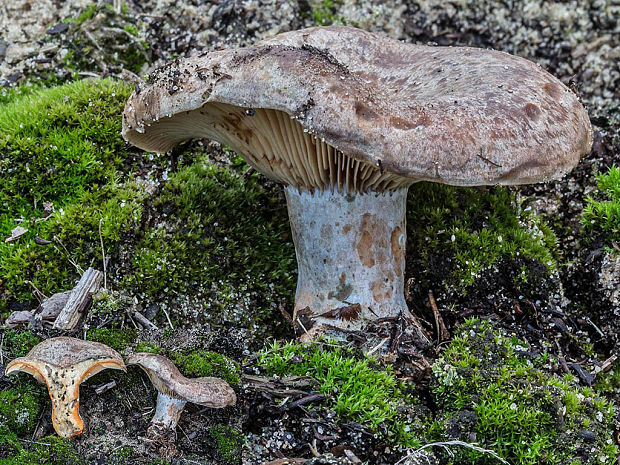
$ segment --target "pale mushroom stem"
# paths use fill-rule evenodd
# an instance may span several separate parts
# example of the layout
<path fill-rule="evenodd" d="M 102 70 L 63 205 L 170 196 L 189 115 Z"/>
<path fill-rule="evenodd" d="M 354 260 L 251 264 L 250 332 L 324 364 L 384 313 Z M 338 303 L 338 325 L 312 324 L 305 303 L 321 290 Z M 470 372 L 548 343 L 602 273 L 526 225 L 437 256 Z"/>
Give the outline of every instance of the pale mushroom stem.
<path fill-rule="evenodd" d="M 294 319 L 296 328 L 303 333 L 302 340 L 310 340 L 324 329 L 324 325 L 343 326 L 348 329 L 360 329 L 371 320 L 402 315 L 408 317 L 409 313 L 404 297 L 404 278 L 406 235 L 406 221 L 405 217 L 407 188 L 401 188 L 393 191 L 360 193 L 351 192 L 343 194 L 338 191 L 301 191 L 292 187 L 285 187 L 289 216 L 298 263 L 298 279 L 295 303 Z"/>
<path fill-rule="evenodd" d="M 151 425 L 156 427 L 159 429 L 169 429 L 173 431 L 175 430 L 182 412 L 187 402 L 184 400 L 179 399 L 161 392 L 158 393 L 155 416 L 151 419 Z"/>

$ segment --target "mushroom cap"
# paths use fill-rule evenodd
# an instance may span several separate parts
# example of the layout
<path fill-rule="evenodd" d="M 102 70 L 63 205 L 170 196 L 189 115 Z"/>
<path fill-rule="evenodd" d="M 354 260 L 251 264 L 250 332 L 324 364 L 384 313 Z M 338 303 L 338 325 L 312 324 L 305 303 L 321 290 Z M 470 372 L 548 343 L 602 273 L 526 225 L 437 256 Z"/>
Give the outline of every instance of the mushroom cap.
<path fill-rule="evenodd" d="M 33 348 L 26 356 L 17 358 L 10 362 L 6 369 L 6 376 L 16 371 L 23 371 L 33 375 L 40 383 L 45 383 L 45 373 L 41 368 L 45 363 L 60 369 L 65 369 L 84 364 L 84 369 L 80 374 L 80 378 L 78 384 L 107 368 L 126 370 L 122 357 L 116 351 L 101 343 L 68 337 L 55 337 L 43 341 Z"/>
<path fill-rule="evenodd" d="M 224 104 L 246 109 L 274 109 L 294 117 L 303 127 L 341 152 L 359 161 L 412 180 L 426 180 L 458 185 L 515 184 L 544 181 L 559 177 L 578 163 L 580 157 L 590 152 L 592 133 L 587 113 L 574 93 L 557 79 L 530 61 L 504 52 L 466 47 L 433 47 L 409 44 L 350 27 L 330 26 L 312 28 L 281 34 L 246 48 L 209 52 L 190 58 L 171 62 L 153 73 L 148 87 L 136 90 L 128 102 L 123 117 L 123 136 L 131 143 L 149 151 L 164 152 L 183 141 L 195 137 L 205 137 L 204 126 L 196 122 L 196 118 L 209 112 L 209 104 Z M 247 139 L 259 136 L 246 130 L 235 136 Z M 237 120 L 224 123 L 234 131 Z"/>
<path fill-rule="evenodd" d="M 149 353 L 136 353 L 127 359 L 127 365 L 137 365 L 144 370 L 157 390 L 162 393 L 181 400 L 204 406 L 215 408 L 221 408 L 236 404 L 236 394 L 227 382 L 219 378 L 212 377 L 190 378 L 184 377 L 170 360 L 161 355 Z"/>

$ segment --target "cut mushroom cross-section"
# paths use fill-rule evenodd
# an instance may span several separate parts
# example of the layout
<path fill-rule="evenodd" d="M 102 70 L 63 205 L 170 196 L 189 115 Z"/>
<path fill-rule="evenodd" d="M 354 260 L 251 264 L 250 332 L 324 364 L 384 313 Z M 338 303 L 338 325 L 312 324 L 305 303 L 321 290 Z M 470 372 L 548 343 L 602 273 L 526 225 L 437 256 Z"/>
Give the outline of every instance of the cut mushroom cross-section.
<path fill-rule="evenodd" d="M 60 437 L 72 437 L 80 434 L 83 429 L 83 422 L 79 414 L 79 387 L 82 382 L 105 369 L 115 369 L 126 371 L 122 358 L 117 352 L 104 344 L 67 337 L 57 337 L 43 341 L 32 349 L 26 356 L 18 358 L 10 362 L 6 369 L 6 376 L 19 371 L 28 373 L 41 383 L 47 385 L 52 404 L 52 422 L 55 430 Z"/>
<path fill-rule="evenodd" d="M 180 416 L 187 402 L 213 408 L 222 408 L 236 404 L 236 394 L 227 382 L 219 378 L 212 377 L 190 378 L 184 377 L 170 360 L 163 356 L 150 353 L 136 353 L 127 359 L 127 365 L 137 365 L 147 374 L 153 385 L 158 392 L 155 414 L 151 422 L 148 433 L 151 437 L 170 434 L 174 435 Z"/>
<path fill-rule="evenodd" d="M 592 133 L 588 115 L 576 95 L 560 81 L 530 61 L 498 51 L 463 47 L 433 47 L 409 44 L 350 27 L 329 26 L 287 32 L 243 49 L 214 51 L 167 64 L 152 75 L 147 86 L 136 90 L 124 108 L 123 135 L 130 143 L 149 151 L 164 152 L 191 138 L 210 138 L 230 146 L 257 170 L 284 185 L 299 268 L 294 318 L 307 340 L 331 325 L 343 329 L 359 329 L 371 320 L 409 314 L 404 298 L 405 206 L 406 191 L 413 182 L 430 181 L 462 186 L 526 184 L 557 179 L 573 167 L 591 149 Z M 358 308 L 345 314 L 340 308 Z"/>

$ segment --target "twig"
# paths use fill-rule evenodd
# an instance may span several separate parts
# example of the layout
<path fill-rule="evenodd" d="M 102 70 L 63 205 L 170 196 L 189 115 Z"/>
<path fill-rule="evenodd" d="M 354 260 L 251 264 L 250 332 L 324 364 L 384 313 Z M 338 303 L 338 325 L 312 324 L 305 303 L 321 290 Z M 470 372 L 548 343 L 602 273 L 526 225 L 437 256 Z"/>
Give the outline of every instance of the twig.
<path fill-rule="evenodd" d="M 305 333 L 306 335 L 310 336 L 309 332 L 308 331 L 303 324 L 299 318 L 297 318 L 297 322 L 301 327 Z"/>
<path fill-rule="evenodd" d="M 169 325 L 172 330 L 174 330 L 174 327 L 172 323 L 168 313 L 164 307 L 163 306 L 161 307 L 167 319 Z"/>
<path fill-rule="evenodd" d="M 491 450 L 485 449 L 474 443 L 468 443 L 456 440 L 454 441 L 436 442 L 427 444 L 405 456 L 395 463 L 395 465 L 404 464 L 408 463 L 409 460 L 420 456 L 425 449 L 433 447 L 440 447 L 446 450 L 446 452 L 452 456 L 455 454 L 448 448 L 451 446 L 460 446 L 479 452 L 487 454 L 491 456 L 506 465 L 510 465 L 510 463 Z"/>
<path fill-rule="evenodd" d="M 308 443 L 308 446 L 311 452 L 314 457 L 319 457 L 320 455 L 317 450 L 316 441 L 316 437 L 311 445 L 311 443 Z"/>
<path fill-rule="evenodd" d="M 48 298 L 48 297 L 40 291 L 32 281 L 27 280 L 26 283 L 27 283 L 33 287 L 34 291 L 33 293 L 37 299 L 40 303 L 44 302 L 42 301 Z"/>
<path fill-rule="evenodd" d="M 146 329 L 157 330 L 159 329 L 156 325 L 139 312 L 134 310 L 133 315 L 137 321 L 139 323 Z"/>
<path fill-rule="evenodd" d="M 68 251 L 60 239 L 56 236 L 54 236 L 54 240 L 58 242 L 62 247 L 68 260 L 76 269 L 80 275 L 84 274 L 84 270 L 75 262 L 71 259 Z M 58 249 L 54 244 L 54 246 L 58 251 Z"/>
<path fill-rule="evenodd" d="M 441 342 L 445 340 L 449 339 L 449 334 L 446 328 L 442 317 L 439 311 L 435 300 L 432 291 L 429 291 L 428 294 L 429 302 L 434 315 L 437 331 L 438 342 Z"/>
<path fill-rule="evenodd" d="M 103 218 L 101 218 L 99 222 L 99 234 L 101 246 L 102 254 L 103 268 L 103 272 L 104 284 L 103 286 L 104 290 L 107 290 L 107 272 L 106 259 L 104 246 L 102 232 L 102 226 Z"/>
<path fill-rule="evenodd" d="M 367 352 L 366 352 L 365 356 L 369 356 L 371 355 L 382 347 L 390 338 L 388 337 L 386 337 L 378 344 L 373 348 Z"/>

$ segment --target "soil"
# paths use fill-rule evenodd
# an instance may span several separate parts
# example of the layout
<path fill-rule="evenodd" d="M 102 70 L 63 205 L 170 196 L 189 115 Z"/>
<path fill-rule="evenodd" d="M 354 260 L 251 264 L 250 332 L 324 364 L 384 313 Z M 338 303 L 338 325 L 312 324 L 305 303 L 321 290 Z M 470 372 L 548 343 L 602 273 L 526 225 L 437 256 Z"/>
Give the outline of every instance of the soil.
<path fill-rule="evenodd" d="M 536 352 L 549 351 L 567 362 L 552 367 L 557 374 L 574 373 L 583 385 L 592 384 L 595 367 L 620 350 L 620 259 L 605 246 L 604 236 L 585 239 L 581 233 L 581 217 L 587 196 L 596 191 L 595 174 L 620 162 L 620 4 L 612 0 L 583 0 L 563 2 L 461 1 L 343 0 L 318 21 L 315 12 L 325 2 L 273 0 L 160 0 L 128 1 L 122 12 L 113 12 L 118 2 L 110 2 L 105 22 L 112 18 L 121 29 L 130 24 L 138 28 L 137 40 L 148 44 L 141 59 L 117 57 L 105 50 L 75 45 L 84 40 L 84 30 L 72 23 L 90 2 L 85 0 L 67 2 L 18 0 L 0 6 L 0 86 L 14 86 L 32 79 L 65 81 L 77 72 L 80 76 L 111 75 L 138 82 L 142 76 L 173 58 L 218 49 L 248 45 L 280 32 L 335 21 L 382 33 L 411 43 L 492 48 L 523 56 L 541 65 L 580 94 L 594 127 L 594 150 L 561 181 L 514 188 L 533 210 L 549 219 L 559 239 L 562 267 L 553 275 L 525 258 L 501 261 L 483 272 L 465 293 L 441 286 L 450 257 L 437 250 L 431 270 L 421 270 L 416 256 L 408 256 L 406 278 L 410 283 L 408 303 L 432 343 L 427 345 L 403 322 L 390 321 L 350 335 L 351 346 L 368 347 L 390 336 L 389 349 L 377 352 L 401 376 L 414 381 L 420 402 L 407 414 L 420 415 L 436 407 L 428 388 L 431 366 L 442 350 L 428 293 L 432 292 L 449 335 L 467 318 L 480 317 L 530 343 Z M 242 463 L 252 465 L 289 457 L 303 457 L 306 463 L 361 463 L 393 464 L 403 457 L 404 451 L 392 447 L 362 425 L 340 419 L 328 407 L 313 410 L 280 408 L 277 397 L 248 378 L 237 391 L 240 401 L 236 409 L 215 413 L 190 405 L 183 414 L 173 463 L 225 463 L 207 432 L 212 425 L 225 423 L 245 432 Z M 127 382 L 112 374 L 100 374 L 84 387 L 82 409 L 88 413 L 87 432 L 75 442 L 84 463 L 108 464 L 111 451 L 127 446 L 133 448 L 133 463 L 146 463 L 170 452 L 144 440 L 156 393 L 150 386 L 142 385 L 137 371 L 131 370 Z M 171 339 L 161 330 L 148 335 L 148 340 L 172 351 L 186 346 L 218 351 L 243 363 L 246 376 L 256 375 L 252 355 L 264 345 L 245 330 L 233 327 L 218 329 L 199 323 L 190 331 L 176 331 Z M 41 414 L 34 439 L 52 433 L 48 409 Z M 93 389 L 115 378 L 119 386 L 98 396 Z M 295 338 L 290 325 L 283 323 L 277 330 L 278 337 Z M 107 34 L 103 28 L 91 31 L 95 42 L 104 43 Z M 515 278 L 524 268 L 530 273 L 522 286 L 515 286 Z M 80 69 L 71 68 L 65 59 L 70 49 Z M 36 333 L 43 338 L 53 335 L 41 329 Z M 279 188 L 265 180 L 265 186 L 275 191 Z M 620 408 L 620 394 L 616 393 L 614 404 Z M 9 380 L 0 377 L 0 390 Z M 92 328 L 103 322 L 91 320 Z M 320 457 L 312 459 L 312 448 Z"/>

